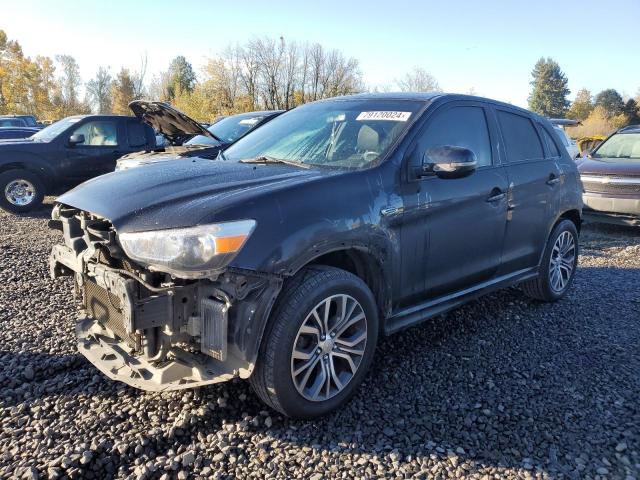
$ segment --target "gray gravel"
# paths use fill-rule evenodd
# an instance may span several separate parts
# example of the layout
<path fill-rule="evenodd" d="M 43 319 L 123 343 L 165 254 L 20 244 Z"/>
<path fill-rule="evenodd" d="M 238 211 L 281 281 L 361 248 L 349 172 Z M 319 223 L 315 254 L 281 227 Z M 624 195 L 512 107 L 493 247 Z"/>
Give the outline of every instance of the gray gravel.
<path fill-rule="evenodd" d="M 583 232 L 580 266 L 571 294 L 555 305 L 534 303 L 515 289 L 505 290 L 381 342 L 372 371 L 355 398 L 345 409 L 317 422 L 290 421 L 265 408 L 243 381 L 191 391 L 157 394 L 144 393 L 106 379 L 76 352 L 73 326 L 76 310 L 68 279 L 48 280 L 47 258 L 51 245 L 62 240 L 58 233 L 46 230 L 50 204 L 29 217 L 0 216 L 0 478 L 87 478 L 300 477 L 315 479 L 356 477 L 581 478 L 640 478 L 640 229 L 588 225 Z"/>

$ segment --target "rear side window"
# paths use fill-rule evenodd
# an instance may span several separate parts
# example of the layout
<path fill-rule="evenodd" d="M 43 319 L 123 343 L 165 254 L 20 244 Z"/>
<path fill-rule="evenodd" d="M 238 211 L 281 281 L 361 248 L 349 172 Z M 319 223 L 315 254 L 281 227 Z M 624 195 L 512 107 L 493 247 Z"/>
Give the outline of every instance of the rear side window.
<path fill-rule="evenodd" d="M 550 133 L 543 126 L 541 129 L 543 137 L 547 145 L 551 157 L 560 157 L 561 155 L 559 150 Z"/>
<path fill-rule="evenodd" d="M 146 135 L 146 131 L 145 126 L 141 124 L 136 122 L 128 122 L 127 128 L 128 142 L 129 146 L 134 147 L 141 147 L 145 146 L 147 142 Z"/>
<path fill-rule="evenodd" d="M 454 107 L 437 114 L 420 137 L 418 150 L 421 154 L 432 147 L 443 146 L 457 146 L 467 148 L 473 151 L 477 158 L 478 166 L 492 165 L 492 153 L 487 122 L 483 107 Z"/>
<path fill-rule="evenodd" d="M 544 158 L 543 150 L 541 142 L 536 130 L 531 120 L 524 116 L 504 111 L 498 111 L 498 118 L 503 135 L 506 149 L 507 159 L 507 163 L 513 163 Z"/>

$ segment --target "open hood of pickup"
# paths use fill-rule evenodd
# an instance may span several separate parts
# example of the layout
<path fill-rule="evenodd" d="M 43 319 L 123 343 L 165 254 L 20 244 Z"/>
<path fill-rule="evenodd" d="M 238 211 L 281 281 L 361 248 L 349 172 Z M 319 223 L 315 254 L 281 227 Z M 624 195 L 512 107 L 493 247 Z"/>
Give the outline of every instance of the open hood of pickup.
<path fill-rule="evenodd" d="M 133 113 L 140 119 L 151 126 L 159 133 L 166 137 L 173 142 L 173 140 L 196 135 L 203 135 L 211 138 L 217 141 L 221 140 L 196 121 L 168 104 L 163 102 L 154 102 L 141 100 L 137 100 L 130 103 L 129 106 Z"/>

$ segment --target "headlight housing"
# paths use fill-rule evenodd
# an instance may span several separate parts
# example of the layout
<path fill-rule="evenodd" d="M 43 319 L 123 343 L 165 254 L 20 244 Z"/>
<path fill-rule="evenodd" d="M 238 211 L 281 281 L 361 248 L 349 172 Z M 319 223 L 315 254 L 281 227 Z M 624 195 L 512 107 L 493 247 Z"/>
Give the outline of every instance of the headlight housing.
<path fill-rule="evenodd" d="M 256 225 L 255 220 L 242 220 L 232 222 L 204 225 L 186 228 L 160 230 L 119 234 L 118 239 L 125 253 L 132 259 L 148 267 L 149 269 L 168 273 L 180 278 L 201 278 L 209 276 L 212 272 L 223 268 L 233 259 L 243 246 L 253 231 Z"/>

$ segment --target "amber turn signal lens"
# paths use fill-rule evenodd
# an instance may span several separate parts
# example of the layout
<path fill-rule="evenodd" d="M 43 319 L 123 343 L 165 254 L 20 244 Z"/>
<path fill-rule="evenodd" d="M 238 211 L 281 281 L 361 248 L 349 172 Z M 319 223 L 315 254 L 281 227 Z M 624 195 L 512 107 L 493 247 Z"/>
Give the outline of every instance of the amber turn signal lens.
<path fill-rule="evenodd" d="M 237 252 L 242 246 L 248 236 L 242 235 L 239 236 L 221 237 L 215 237 L 216 254 L 220 254 L 231 253 Z"/>

